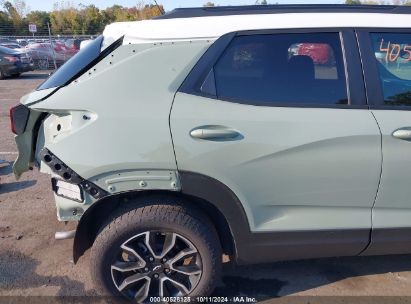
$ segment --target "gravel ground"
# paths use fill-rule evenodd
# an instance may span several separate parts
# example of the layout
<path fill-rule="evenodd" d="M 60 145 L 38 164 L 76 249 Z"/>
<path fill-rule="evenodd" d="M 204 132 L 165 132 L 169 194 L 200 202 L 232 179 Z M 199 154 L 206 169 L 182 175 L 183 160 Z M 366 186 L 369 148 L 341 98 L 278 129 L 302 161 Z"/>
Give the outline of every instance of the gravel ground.
<path fill-rule="evenodd" d="M 18 182 L 14 178 L 10 165 L 16 157 L 16 149 L 9 125 L 8 109 L 18 103 L 19 98 L 32 90 L 47 76 L 44 72 L 28 73 L 17 79 L 0 80 L 0 159 L 9 162 L 0 166 L 0 303 L 19 303 L 27 300 L 19 296 L 36 296 L 29 303 L 37 300 L 42 303 L 58 299 L 69 299 L 80 303 L 84 298 L 71 298 L 75 296 L 95 296 L 88 270 L 88 252 L 75 266 L 72 260 L 72 241 L 54 241 L 54 231 L 73 228 L 73 223 L 66 227 L 56 220 L 56 214 L 48 176 L 40 174 L 35 170 L 26 174 Z M 268 303 L 387 303 L 402 303 L 411 302 L 411 256 L 398 256 L 337 258 L 306 261 L 286 262 L 255 266 L 239 267 L 225 266 L 224 275 L 215 293 L 216 296 L 247 296 Z"/>

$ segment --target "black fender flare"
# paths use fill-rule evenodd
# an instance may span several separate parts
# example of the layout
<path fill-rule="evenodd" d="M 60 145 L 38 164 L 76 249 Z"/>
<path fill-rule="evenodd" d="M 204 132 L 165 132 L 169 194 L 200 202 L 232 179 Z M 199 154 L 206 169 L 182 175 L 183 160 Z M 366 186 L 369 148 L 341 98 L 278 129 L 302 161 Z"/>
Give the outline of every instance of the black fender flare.
<path fill-rule="evenodd" d="M 202 209 L 215 225 L 219 225 L 220 214 L 227 225 L 228 234 L 222 233 L 216 226 L 223 247 L 228 242 L 232 248 L 228 253 L 237 264 L 250 264 L 263 263 L 286 260 L 340 256 L 350 256 L 359 254 L 368 245 L 370 229 L 343 230 L 281 231 L 251 232 L 248 219 L 242 204 L 233 191 L 223 183 L 211 177 L 196 173 L 184 171 L 178 171 L 182 187 L 180 192 L 168 191 L 140 191 L 111 196 L 102 199 L 91 206 L 84 214 L 80 220 L 75 236 L 73 250 L 73 258 L 75 263 L 93 243 L 95 238 L 103 223 L 118 206 L 127 198 L 131 200 L 138 197 L 148 197 L 152 195 L 159 195 L 166 197 L 182 198 L 183 203 L 193 203 L 195 207 Z M 218 212 L 209 213 L 203 204 Z"/>
<path fill-rule="evenodd" d="M 166 192 L 166 194 L 173 195 L 181 195 L 189 199 L 200 199 L 210 204 L 218 210 L 221 215 L 225 218 L 232 237 L 233 249 L 233 255 L 237 260 L 241 255 L 243 245 L 251 234 L 248 220 L 242 204 L 238 198 L 231 189 L 221 182 L 211 177 L 196 173 L 184 171 L 179 171 L 179 175 L 182 187 L 180 193 Z M 121 195 L 114 195 L 103 198 L 92 205 L 88 208 L 79 221 L 75 235 L 73 246 L 73 258 L 75 264 L 79 259 L 92 245 L 101 225 L 108 216 L 112 212 L 117 208 L 121 201 Z M 165 194 L 164 191 L 147 190 L 149 191 L 138 191 L 137 195 L 143 195 L 157 193 Z M 123 195 L 129 196 L 136 195 L 135 191 L 134 193 L 123 193 Z M 230 240 L 224 239 L 225 242 Z M 212 221 L 216 220 L 211 218 Z"/>

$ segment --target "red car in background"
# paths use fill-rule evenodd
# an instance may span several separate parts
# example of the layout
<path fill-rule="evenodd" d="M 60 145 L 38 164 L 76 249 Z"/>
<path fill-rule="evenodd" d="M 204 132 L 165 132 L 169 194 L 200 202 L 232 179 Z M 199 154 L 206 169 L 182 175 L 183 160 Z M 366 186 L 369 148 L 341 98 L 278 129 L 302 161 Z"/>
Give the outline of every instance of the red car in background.
<path fill-rule="evenodd" d="M 65 43 L 66 46 L 69 51 L 75 54 L 76 53 L 80 50 L 81 39 L 68 39 Z"/>
<path fill-rule="evenodd" d="M 41 70 L 52 69 L 54 68 L 54 59 L 58 67 L 65 63 L 69 59 L 77 53 L 78 51 L 74 49 L 67 46 L 64 42 L 59 41 L 55 41 L 51 44 L 50 42 L 36 43 L 31 44 L 27 45 L 24 49 L 29 53 L 34 62 L 36 67 Z"/>
<path fill-rule="evenodd" d="M 308 56 L 313 59 L 314 63 L 317 64 L 325 64 L 330 63 L 333 56 L 333 52 L 331 48 L 328 44 L 318 43 L 303 43 L 298 46 L 297 51 L 297 55 L 303 55 Z"/>

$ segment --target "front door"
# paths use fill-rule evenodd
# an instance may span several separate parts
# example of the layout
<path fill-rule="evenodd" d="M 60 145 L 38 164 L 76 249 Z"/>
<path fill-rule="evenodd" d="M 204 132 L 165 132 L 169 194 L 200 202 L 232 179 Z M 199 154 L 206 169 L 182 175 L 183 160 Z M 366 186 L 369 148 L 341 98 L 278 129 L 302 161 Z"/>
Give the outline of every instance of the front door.
<path fill-rule="evenodd" d="M 411 189 L 410 185 L 411 177 L 411 104 L 411 29 L 374 29 L 369 31 L 363 30 L 358 32 L 367 85 L 369 89 L 368 96 L 371 109 L 379 125 L 382 135 L 382 155 L 383 161 L 380 186 L 373 211 L 373 221 L 372 244 L 364 254 L 411 253 Z"/>

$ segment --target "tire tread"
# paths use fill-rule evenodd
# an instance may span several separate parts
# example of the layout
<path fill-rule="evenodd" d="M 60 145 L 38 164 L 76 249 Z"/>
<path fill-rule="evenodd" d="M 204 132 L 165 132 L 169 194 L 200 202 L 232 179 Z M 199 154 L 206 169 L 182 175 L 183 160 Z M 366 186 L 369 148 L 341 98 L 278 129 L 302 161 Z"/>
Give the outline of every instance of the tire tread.
<path fill-rule="evenodd" d="M 207 284 L 201 284 L 201 279 L 199 285 L 195 288 L 194 293 L 201 296 L 210 294 L 215 287 L 215 283 L 220 276 L 222 251 L 216 230 L 209 219 L 194 208 L 189 207 L 179 202 L 164 200 L 164 197 L 142 201 L 129 202 L 118 208 L 105 222 L 102 226 L 94 243 L 91 250 L 91 272 L 95 285 L 100 293 L 118 295 L 114 290 L 108 288 L 101 271 L 101 260 L 111 243 L 122 236 L 127 231 L 132 227 L 143 227 L 149 223 L 167 224 L 181 227 L 202 241 L 206 252 L 200 255 L 207 254 L 213 266 L 203 270 L 203 276 L 206 275 L 207 280 Z M 208 274 L 204 274 L 206 270 Z"/>

